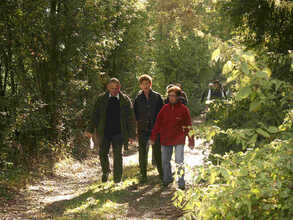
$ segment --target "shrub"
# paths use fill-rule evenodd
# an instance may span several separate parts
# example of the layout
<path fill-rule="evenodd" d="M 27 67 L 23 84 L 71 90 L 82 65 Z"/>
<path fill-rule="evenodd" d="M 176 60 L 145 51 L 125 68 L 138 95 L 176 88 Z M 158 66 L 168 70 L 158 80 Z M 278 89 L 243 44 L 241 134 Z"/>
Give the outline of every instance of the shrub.
<path fill-rule="evenodd" d="M 222 159 L 221 166 L 209 165 L 205 168 L 198 169 L 198 176 L 194 179 L 193 186 L 187 192 L 177 191 L 175 204 L 184 209 L 186 213 L 185 218 L 208 219 L 293 219 L 293 163 L 292 159 L 293 151 L 293 140 L 275 140 L 264 147 L 245 152 L 232 153 L 225 155 Z M 202 184 L 202 180 L 208 181 Z"/>

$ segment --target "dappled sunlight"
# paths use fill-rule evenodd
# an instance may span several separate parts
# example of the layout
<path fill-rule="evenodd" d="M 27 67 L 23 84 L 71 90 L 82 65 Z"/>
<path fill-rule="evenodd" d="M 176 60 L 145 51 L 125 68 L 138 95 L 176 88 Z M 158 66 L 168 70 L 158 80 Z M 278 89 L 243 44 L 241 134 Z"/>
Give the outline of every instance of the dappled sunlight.
<path fill-rule="evenodd" d="M 120 217 L 132 215 L 138 217 L 145 212 L 139 211 L 140 215 L 134 210 L 145 208 L 144 211 L 148 210 L 148 207 L 153 205 L 154 201 L 161 197 L 160 194 L 162 192 L 159 180 L 155 175 L 153 177 L 154 169 L 149 170 L 150 175 L 148 184 L 144 185 L 139 185 L 137 179 L 138 166 L 130 166 L 124 168 L 125 172 L 125 179 L 121 184 L 116 184 L 112 181 L 105 183 L 95 183 L 90 186 L 88 191 L 71 199 L 55 202 L 46 207 L 47 212 L 59 210 L 59 215 L 72 216 L 93 216 L 97 215 L 109 218 Z"/>

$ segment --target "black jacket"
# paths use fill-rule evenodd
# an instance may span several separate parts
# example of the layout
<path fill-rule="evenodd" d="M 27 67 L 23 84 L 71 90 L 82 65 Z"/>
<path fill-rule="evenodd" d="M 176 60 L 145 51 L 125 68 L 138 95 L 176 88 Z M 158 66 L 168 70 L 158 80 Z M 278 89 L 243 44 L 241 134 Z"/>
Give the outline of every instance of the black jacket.
<path fill-rule="evenodd" d="M 92 117 L 89 124 L 87 131 L 94 134 L 94 138 L 96 139 L 96 142 L 102 143 L 105 133 L 105 129 L 107 121 L 107 109 L 109 102 L 109 93 L 107 92 L 99 95 L 92 110 Z M 129 97 L 125 93 L 119 92 L 120 108 L 120 117 L 121 133 L 125 141 L 131 138 L 135 138 L 135 133 L 136 129 L 134 112 L 132 103 Z"/>
<path fill-rule="evenodd" d="M 134 109 L 137 122 L 137 126 L 138 132 L 139 135 L 146 132 L 151 132 L 151 131 L 154 126 L 156 119 L 157 116 L 161 109 L 163 105 L 163 100 L 160 94 L 150 89 L 149 100 L 147 100 L 143 92 L 144 91 L 140 91 L 135 99 L 134 104 Z"/>

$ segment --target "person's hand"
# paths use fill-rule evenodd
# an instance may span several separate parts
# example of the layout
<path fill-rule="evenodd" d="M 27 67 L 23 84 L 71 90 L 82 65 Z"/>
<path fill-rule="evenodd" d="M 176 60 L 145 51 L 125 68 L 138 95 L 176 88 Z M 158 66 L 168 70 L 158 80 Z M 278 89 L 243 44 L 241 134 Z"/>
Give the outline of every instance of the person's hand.
<path fill-rule="evenodd" d="M 92 138 L 93 135 L 90 133 L 86 131 L 84 132 L 84 136 L 88 137 L 89 139 Z"/>
<path fill-rule="evenodd" d="M 156 144 L 155 143 L 153 140 L 149 140 L 149 144 L 152 145 Z"/>

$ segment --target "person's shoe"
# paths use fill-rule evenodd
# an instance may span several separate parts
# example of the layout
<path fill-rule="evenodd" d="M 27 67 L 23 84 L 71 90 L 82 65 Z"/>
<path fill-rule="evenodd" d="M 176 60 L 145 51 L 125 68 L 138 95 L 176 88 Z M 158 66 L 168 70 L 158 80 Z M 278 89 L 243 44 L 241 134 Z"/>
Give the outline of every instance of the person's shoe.
<path fill-rule="evenodd" d="M 114 180 L 114 183 L 117 184 L 121 182 L 121 179 L 118 179 Z"/>
<path fill-rule="evenodd" d="M 168 183 L 163 182 L 163 187 L 166 188 L 172 183 L 170 182 L 166 182 Z"/>
<path fill-rule="evenodd" d="M 102 176 L 102 183 L 104 183 L 108 181 L 108 173 L 104 173 Z"/>
<path fill-rule="evenodd" d="M 163 186 L 166 187 L 167 187 L 172 183 L 174 182 L 172 181 L 168 181 L 170 182 L 163 182 Z"/>

